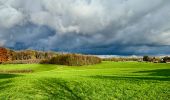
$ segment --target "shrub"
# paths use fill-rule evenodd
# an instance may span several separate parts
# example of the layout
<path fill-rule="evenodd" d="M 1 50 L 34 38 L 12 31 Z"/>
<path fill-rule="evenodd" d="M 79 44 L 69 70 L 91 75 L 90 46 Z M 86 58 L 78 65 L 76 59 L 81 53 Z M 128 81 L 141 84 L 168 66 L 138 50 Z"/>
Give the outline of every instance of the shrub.
<path fill-rule="evenodd" d="M 148 56 L 143 56 L 143 61 L 150 61 L 150 57 Z"/>
<path fill-rule="evenodd" d="M 50 64 L 57 64 L 61 65 L 76 66 L 89 65 L 101 63 L 101 59 L 97 57 L 93 56 L 89 56 L 77 54 L 66 54 L 62 55 L 59 55 L 55 57 L 53 57 L 48 61 L 42 61 L 42 63 L 47 63 L 48 62 Z"/>
<path fill-rule="evenodd" d="M 43 60 L 42 61 L 41 59 L 40 64 L 49 64 L 49 60 L 45 59 Z"/>
<path fill-rule="evenodd" d="M 34 71 L 30 69 L 25 69 L 23 70 L 0 70 L 0 73 L 10 74 L 13 73 L 32 73 Z"/>

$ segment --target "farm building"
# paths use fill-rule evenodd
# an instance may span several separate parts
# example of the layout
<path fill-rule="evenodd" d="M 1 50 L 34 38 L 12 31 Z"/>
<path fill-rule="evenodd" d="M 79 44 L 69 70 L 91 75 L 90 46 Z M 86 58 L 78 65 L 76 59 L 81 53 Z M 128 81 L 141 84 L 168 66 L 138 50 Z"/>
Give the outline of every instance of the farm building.
<path fill-rule="evenodd" d="M 8 50 L 4 48 L 0 47 L 0 62 L 3 62 L 8 61 Z"/>
<path fill-rule="evenodd" d="M 169 59 L 164 62 L 169 63 L 170 63 L 170 59 Z"/>
<path fill-rule="evenodd" d="M 168 57 L 165 57 L 161 60 L 165 63 L 170 63 L 170 57 L 166 56 Z"/>

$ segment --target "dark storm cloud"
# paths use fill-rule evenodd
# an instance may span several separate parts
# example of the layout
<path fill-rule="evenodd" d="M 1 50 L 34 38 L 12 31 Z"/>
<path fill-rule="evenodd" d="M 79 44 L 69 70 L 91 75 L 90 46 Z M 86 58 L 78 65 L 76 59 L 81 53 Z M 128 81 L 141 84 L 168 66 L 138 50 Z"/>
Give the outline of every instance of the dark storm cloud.
<path fill-rule="evenodd" d="M 170 0 L 0 0 L 0 45 L 17 49 L 30 49 L 66 51 L 73 52 L 89 53 L 98 54 L 117 54 L 121 55 L 142 54 L 169 54 L 170 36 Z"/>

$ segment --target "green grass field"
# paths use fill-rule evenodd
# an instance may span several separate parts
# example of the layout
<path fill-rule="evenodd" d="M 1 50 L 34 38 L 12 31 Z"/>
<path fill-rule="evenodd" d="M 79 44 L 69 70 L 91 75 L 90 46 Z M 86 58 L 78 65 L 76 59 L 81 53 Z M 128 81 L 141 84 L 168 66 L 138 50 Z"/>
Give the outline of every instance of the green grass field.
<path fill-rule="evenodd" d="M 17 99 L 18 100 L 58 100 L 62 99 L 75 100 L 166 100 L 170 99 L 170 64 L 159 64 L 149 63 L 127 62 L 104 62 L 101 64 L 89 66 L 76 67 L 72 67 L 56 65 L 51 65 L 31 64 L 25 65 L 27 64 L 21 65 L 0 65 L 0 72 L 6 71 L 6 72 L 14 70 L 33 70 L 33 72 L 31 73 L 6 74 L 0 73 L 0 100 L 4 100 L 8 99 L 13 100 Z"/>

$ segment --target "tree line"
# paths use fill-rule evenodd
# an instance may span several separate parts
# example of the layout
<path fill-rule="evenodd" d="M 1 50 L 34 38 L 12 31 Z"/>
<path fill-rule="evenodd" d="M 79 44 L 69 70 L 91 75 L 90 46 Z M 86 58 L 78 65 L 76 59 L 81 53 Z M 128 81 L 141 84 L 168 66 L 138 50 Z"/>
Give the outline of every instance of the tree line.
<path fill-rule="evenodd" d="M 10 61 L 17 60 L 26 60 L 41 59 L 49 59 L 57 55 L 57 53 L 53 52 L 44 52 L 40 51 L 30 50 L 17 51 L 9 50 L 8 53 L 9 59 Z"/>
<path fill-rule="evenodd" d="M 50 64 L 56 64 L 63 65 L 76 66 L 89 65 L 101 63 L 101 59 L 97 57 L 88 55 L 76 54 L 62 54 L 54 52 L 47 52 L 32 50 L 28 50 L 16 51 L 8 49 L 5 49 L 3 50 L 7 52 L 2 55 L 6 55 L 8 58 L 8 60 L 3 62 L 3 64 L 29 64 L 33 63 Z M 1 59 L 4 56 L 0 56 Z M 0 52 L 2 52 L 1 50 Z"/>
<path fill-rule="evenodd" d="M 61 65 L 76 66 L 91 65 L 101 63 L 102 60 L 100 58 L 93 56 L 88 55 L 74 54 L 64 54 L 60 55 L 56 55 L 58 56 L 52 58 L 48 60 L 46 59 L 47 60 L 42 60 L 41 63 L 44 64 L 57 64 Z"/>
<path fill-rule="evenodd" d="M 166 56 L 167 57 L 153 57 L 147 56 L 143 56 L 143 61 L 148 62 L 161 63 L 169 63 L 170 61 L 170 57 Z"/>

